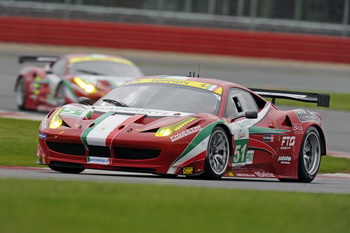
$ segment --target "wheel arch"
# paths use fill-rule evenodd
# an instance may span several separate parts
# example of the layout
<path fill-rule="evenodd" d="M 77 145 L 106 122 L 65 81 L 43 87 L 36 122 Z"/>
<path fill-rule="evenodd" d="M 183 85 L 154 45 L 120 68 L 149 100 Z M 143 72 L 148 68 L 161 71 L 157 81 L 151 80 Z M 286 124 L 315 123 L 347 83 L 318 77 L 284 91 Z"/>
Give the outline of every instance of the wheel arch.
<path fill-rule="evenodd" d="M 219 126 L 219 127 L 223 128 L 223 129 L 227 135 L 228 136 L 230 148 L 229 147 L 230 151 L 230 155 L 232 152 L 233 144 L 232 140 L 233 136 L 230 130 L 227 125 L 220 123 L 215 126 Z"/>
<path fill-rule="evenodd" d="M 315 127 L 318 132 L 320 136 L 321 142 L 320 140 L 321 144 L 321 155 L 326 155 L 327 153 L 326 142 L 325 135 L 322 129 L 319 125 L 315 124 L 313 125 L 311 125 L 307 128 L 314 127 Z"/>

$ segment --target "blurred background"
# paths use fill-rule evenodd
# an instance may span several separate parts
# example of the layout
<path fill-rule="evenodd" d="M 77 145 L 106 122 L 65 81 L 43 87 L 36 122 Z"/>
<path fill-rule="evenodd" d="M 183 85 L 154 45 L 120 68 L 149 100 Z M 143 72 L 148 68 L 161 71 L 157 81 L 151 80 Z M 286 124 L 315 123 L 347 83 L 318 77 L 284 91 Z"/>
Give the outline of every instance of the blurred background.
<path fill-rule="evenodd" d="M 329 147 L 331 151 L 350 152 L 350 147 L 347 137 L 350 131 L 349 119 L 350 56 L 350 0 L 119 0 L 29 0 L 25 1 L 9 0 L 0 0 L 0 97 L 0 110 L 13 111 L 17 110 L 13 89 L 16 78 L 21 67 L 18 63 L 18 55 L 59 55 L 78 52 L 114 54 L 126 57 L 135 62 L 146 75 L 170 74 L 175 75 L 186 75 L 191 71 L 197 71 L 200 63 L 200 72 L 202 77 L 217 78 L 234 82 L 249 87 L 277 88 L 331 93 L 331 109 L 316 109 L 323 117 Z"/>
<path fill-rule="evenodd" d="M 131 0 L 28 0 L 24 1 L 12 0 L 5 1 L 1 0 L 0 5 L 1 15 L 14 16 L 45 17 L 65 19 L 77 19 L 122 22 L 145 23 L 149 24 L 206 27 L 266 31 L 293 32 L 302 33 L 323 34 L 339 36 L 349 36 L 349 0 Z"/>

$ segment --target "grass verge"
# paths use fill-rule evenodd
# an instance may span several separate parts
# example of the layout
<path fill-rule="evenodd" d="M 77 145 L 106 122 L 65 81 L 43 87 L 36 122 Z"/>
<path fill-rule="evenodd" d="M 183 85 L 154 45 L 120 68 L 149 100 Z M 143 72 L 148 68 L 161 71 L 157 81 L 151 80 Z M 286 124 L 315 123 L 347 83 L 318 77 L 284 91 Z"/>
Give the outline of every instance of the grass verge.
<path fill-rule="evenodd" d="M 348 232 L 349 226 L 350 208 L 349 195 L 337 194 L 303 193 L 221 189 L 152 185 L 70 181 L 43 180 L 0 179 L 0 207 L 1 233 L 21 232 L 32 233 L 48 232 L 52 233 L 59 232 L 71 233 L 82 232 L 86 233 L 95 232 L 144 232 L 177 232 L 181 231 L 202 232 L 282 232 L 288 233 L 301 232 L 335 232 L 339 233 Z"/>
<path fill-rule="evenodd" d="M 0 165 L 5 166 L 36 166 L 36 152 L 38 141 L 38 128 L 40 123 L 38 121 L 22 120 L 14 119 L 0 118 L 0 141 L 2 142 L 0 145 Z M 350 172 L 350 160 L 348 159 L 325 156 L 322 160 L 321 166 L 319 172 L 322 173 L 327 173 Z"/>

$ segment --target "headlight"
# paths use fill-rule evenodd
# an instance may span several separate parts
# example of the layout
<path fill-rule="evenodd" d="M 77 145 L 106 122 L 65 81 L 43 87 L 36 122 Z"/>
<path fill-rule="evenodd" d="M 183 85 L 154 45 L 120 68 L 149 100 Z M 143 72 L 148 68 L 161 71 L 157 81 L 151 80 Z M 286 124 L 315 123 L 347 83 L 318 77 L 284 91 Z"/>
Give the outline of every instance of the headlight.
<path fill-rule="evenodd" d="M 77 85 L 88 93 L 94 93 L 96 90 L 95 86 L 91 84 L 86 83 L 85 81 L 78 77 L 76 77 L 73 79 L 74 81 Z"/>
<path fill-rule="evenodd" d="M 49 128 L 54 129 L 55 129 L 63 125 L 63 121 L 60 117 L 59 115 L 63 109 L 64 108 L 60 108 L 60 109 L 55 112 L 57 113 L 55 113 L 50 121 L 49 126 Z"/>
<path fill-rule="evenodd" d="M 167 126 L 159 128 L 156 133 L 155 136 L 159 137 L 163 137 L 171 135 L 174 132 L 181 129 L 183 127 L 191 122 L 196 119 L 195 117 L 191 117 L 180 121 L 179 122 L 172 125 Z"/>

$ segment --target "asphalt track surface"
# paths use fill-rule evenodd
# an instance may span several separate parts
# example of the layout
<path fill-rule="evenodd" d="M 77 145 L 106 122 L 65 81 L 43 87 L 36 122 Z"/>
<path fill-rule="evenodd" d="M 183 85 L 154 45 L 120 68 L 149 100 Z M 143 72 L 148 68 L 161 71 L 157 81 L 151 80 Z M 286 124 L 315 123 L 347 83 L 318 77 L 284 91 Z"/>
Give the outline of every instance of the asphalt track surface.
<path fill-rule="evenodd" d="M 350 82 L 350 67 L 346 65 L 325 64 L 255 59 L 246 59 L 230 57 L 172 53 L 144 52 L 125 50 L 115 50 L 84 48 L 72 48 L 47 46 L 0 44 L 0 112 L 4 110 L 11 112 L 17 110 L 13 89 L 16 77 L 21 67 L 17 62 L 19 55 L 57 55 L 82 52 L 93 53 L 102 53 L 120 55 L 128 58 L 135 62 L 143 71 L 147 75 L 167 74 L 172 75 L 187 75 L 191 70 L 197 73 L 200 63 L 200 76 L 226 80 L 250 87 L 298 89 L 309 91 L 316 91 L 349 92 Z M 208 181 L 179 177 L 175 179 L 161 178 L 153 175 L 87 170 L 78 175 L 57 173 L 48 169 L 32 168 L 12 168 L 0 167 L 0 177 L 43 179 L 54 179 L 87 180 L 107 182 L 146 183 L 152 184 L 209 187 L 269 190 L 308 192 L 337 193 L 350 193 L 350 179 L 348 175 L 320 175 L 311 184 L 283 183 L 273 179 L 254 179 L 224 178 L 219 181 Z M 349 134 L 350 136 L 349 112 L 327 110 L 318 108 L 316 111 L 322 114 L 329 151 L 335 151 L 350 153 Z M 45 113 L 24 112 L 23 114 L 34 114 L 39 120 Z"/>
<path fill-rule="evenodd" d="M 165 178 L 150 174 L 117 172 L 96 170 L 86 170 L 80 174 L 70 174 L 55 172 L 47 168 L 26 167 L 0 167 L 0 178 L 40 179 L 59 180 L 93 181 L 100 182 L 128 183 L 139 184 L 164 185 L 173 185 L 183 187 L 196 187 L 215 188 L 257 190 L 269 190 L 295 192 L 322 193 L 327 193 L 350 194 L 350 174 L 327 174 L 317 176 L 312 183 L 285 183 L 272 178 L 266 179 L 261 178 L 251 179 L 225 177 L 220 180 L 203 180 L 185 177 L 169 178 Z"/>

